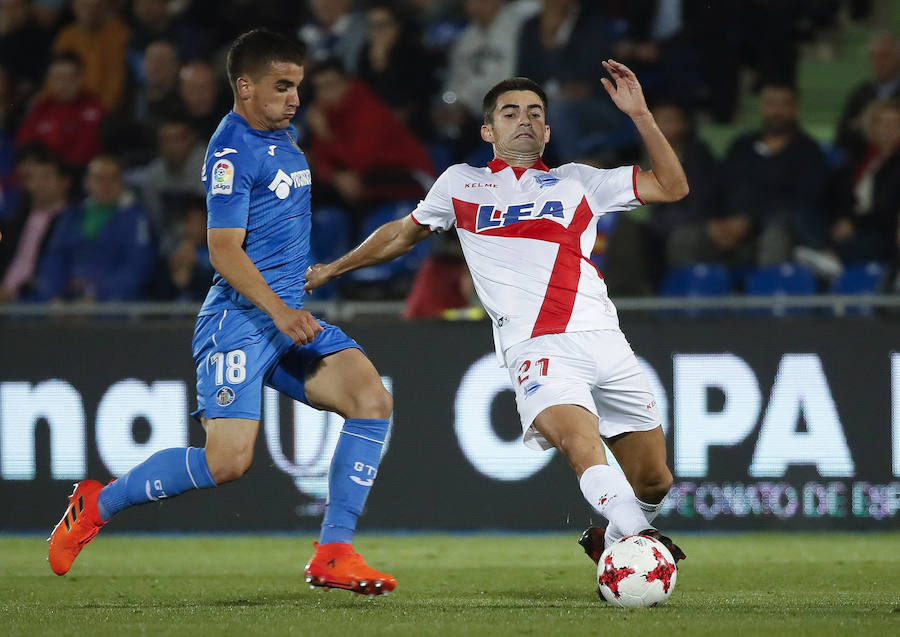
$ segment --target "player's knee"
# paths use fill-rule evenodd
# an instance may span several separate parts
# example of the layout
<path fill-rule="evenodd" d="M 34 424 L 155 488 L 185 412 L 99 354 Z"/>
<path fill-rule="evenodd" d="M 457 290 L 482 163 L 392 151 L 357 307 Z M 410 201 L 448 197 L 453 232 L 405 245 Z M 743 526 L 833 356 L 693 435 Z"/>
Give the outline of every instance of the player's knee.
<path fill-rule="evenodd" d="M 673 477 L 667 466 L 663 466 L 655 470 L 647 472 L 640 476 L 639 480 L 639 484 L 635 485 L 636 496 L 641 500 L 648 503 L 658 503 L 664 498 L 670 489 L 673 483 Z"/>
<path fill-rule="evenodd" d="M 357 418 L 384 419 L 389 418 L 393 410 L 393 397 L 380 383 L 376 385 L 358 392 L 354 398 L 353 414 L 348 417 Z"/>
<path fill-rule="evenodd" d="M 208 460 L 210 471 L 214 480 L 217 485 L 233 481 L 242 477 L 249 469 L 252 464 L 253 456 L 253 447 L 249 447 L 236 450 L 232 453 L 217 458 L 208 456 Z"/>

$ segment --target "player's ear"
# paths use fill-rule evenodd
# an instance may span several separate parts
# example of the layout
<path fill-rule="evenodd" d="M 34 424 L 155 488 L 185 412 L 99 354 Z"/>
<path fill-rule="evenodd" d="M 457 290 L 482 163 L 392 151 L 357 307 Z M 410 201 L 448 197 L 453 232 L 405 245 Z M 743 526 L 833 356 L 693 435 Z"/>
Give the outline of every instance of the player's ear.
<path fill-rule="evenodd" d="M 481 128 L 481 136 L 483 140 L 488 143 L 494 143 L 495 140 L 494 137 L 493 127 L 485 124 Z"/>
<path fill-rule="evenodd" d="M 249 79 L 242 77 L 238 77 L 236 81 L 236 85 L 238 96 L 241 100 L 247 100 L 252 97 L 253 89 L 252 83 Z"/>
<path fill-rule="evenodd" d="M 545 144 L 549 143 L 551 131 L 549 124 L 545 124 L 544 143 Z"/>

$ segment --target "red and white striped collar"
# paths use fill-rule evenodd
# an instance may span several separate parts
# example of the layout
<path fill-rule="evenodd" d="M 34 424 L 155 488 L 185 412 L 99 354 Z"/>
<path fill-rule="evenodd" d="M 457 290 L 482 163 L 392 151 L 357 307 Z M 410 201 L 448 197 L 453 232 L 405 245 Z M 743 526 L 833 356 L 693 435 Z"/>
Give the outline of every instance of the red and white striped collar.
<path fill-rule="evenodd" d="M 517 167 L 512 167 L 512 168 L 518 180 L 527 169 L 533 169 L 548 172 L 549 168 L 544 163 L 540 157 L 532 165 L 527 168 Z M 511 166 L 508 163 L 501 159 L 496 157 L 491 160 L 487 164 L 493 174 Z"/>

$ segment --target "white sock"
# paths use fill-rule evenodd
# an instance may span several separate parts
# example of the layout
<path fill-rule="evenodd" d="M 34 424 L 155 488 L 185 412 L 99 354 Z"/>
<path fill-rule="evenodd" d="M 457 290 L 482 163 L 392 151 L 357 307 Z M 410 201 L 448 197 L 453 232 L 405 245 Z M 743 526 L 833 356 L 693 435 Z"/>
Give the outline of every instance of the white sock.
<path fill-rule="evenodd" d="M 606 546 L 623 537 L 635 534 L 647 529 L 649 525 L 645 514 L 639 505 L 633 490 L 622 472 L 607 465 L 594 465 L 584 472 L 580 480 L 580 486 L 585 498 L 594 509 L 608 520 L 609 524 L 606 531 Z M 611 535 L 615 538 L 610 540 Z"/>
<path fill-rule="evenodd" d="M 654 528 L 652 523 L 657 516 L 663 505 L 665 498 L 660 502 L 656 504 L 650 504 L 640 500 L 635 497 L 635 501 L 643 513 L 647 523 L 641 530 L 645 530 L 648 528 Z M 630 534 L 628 533 L 623 533 L 616 524 L 610 523 L 607 528 L 604 537 L 606 547 Z"/>
<path fill-rule="evenodd" d="M 638 505 L 645 515 L 647 522 L 651 525 L 661 509 L 665 501 L 665 496 L 659 503 L 652 504 L 644 502 L 638 499 L 636 500 Z"/>

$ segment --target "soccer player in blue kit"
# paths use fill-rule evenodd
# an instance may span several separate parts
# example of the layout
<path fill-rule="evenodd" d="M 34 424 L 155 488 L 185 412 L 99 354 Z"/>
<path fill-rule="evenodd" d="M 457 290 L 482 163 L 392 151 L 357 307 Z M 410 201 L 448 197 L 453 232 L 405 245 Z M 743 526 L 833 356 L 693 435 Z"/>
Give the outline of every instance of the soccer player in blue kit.
<path fill-rule="evenodd" d="M 193 356 L 197 366 L 198 409 L 194 413 L 206 430 L 206 448 L 174 448 L 160 451 L 107 485 L 90 479 L 79 482 L 49 541 L 49 560 L 54 573 L 66 574 L 79 552 L 115 514 L 127 507 L 174 496 L 192 489 L 208 488 L 240 478 L 250 466 L 259 425 L 263 384 L 317 408 L 338 413 L 346 419 L 330 465 L 328 502 L 316 551 L 304 570 L 311 585 L 346 589 L 371 595 L 389 592 L 396 586 L 396 578 L 370 568 L 352 546 L 354 528 L 375 477 L 392 410 L 392 396 L 384 389 L 377 371 L 355 342 L 338 328 L 316 319 L 302 307 L 310 237 L 310 171 L 305 157 L 292 137 L 289 126 L 299 104 L 298 90 L 304 74 L 304 51 L 300 44 L 267 30 L 257 29 L 239 36 L 228 51 L 227 68 L 235 103 L 210 140 L 202 176 L 207 190 L 209 252 L 217 273 L 197 320 L 193 340 Z"/>

